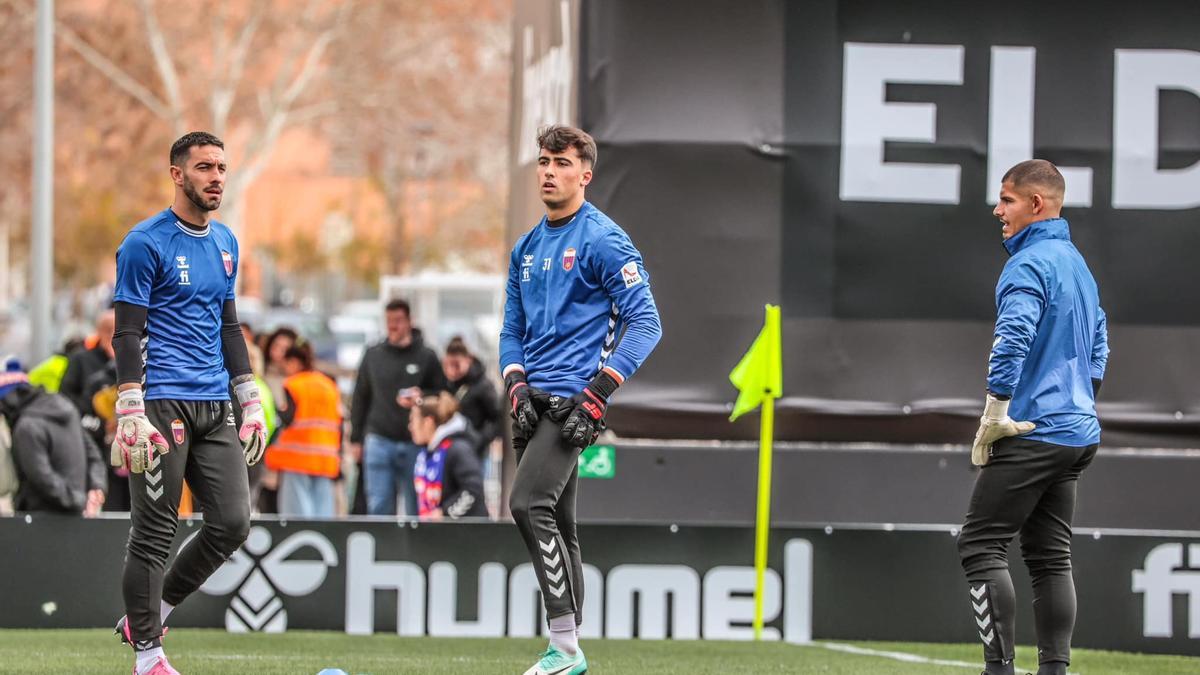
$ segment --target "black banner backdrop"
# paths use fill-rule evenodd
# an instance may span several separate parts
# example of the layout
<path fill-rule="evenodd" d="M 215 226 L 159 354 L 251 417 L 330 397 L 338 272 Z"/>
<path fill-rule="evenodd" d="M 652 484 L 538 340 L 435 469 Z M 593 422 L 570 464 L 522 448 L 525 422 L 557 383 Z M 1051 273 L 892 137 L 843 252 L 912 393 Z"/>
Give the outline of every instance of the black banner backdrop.
<path fill-rule="evenodd" d="M 170 617 L 173 627 L 222 627 L 235 632 L 307 629 L 467 637 L 533 636 L 543 630 L 533 570 L 511 524 L 421 524 L 379 520 L 309 522 L 257 521 L 245 546 Z M 773 530 L 764 604 L 768 639 L 796 642 L 821 639 L 969 642 L 978 639 L 951 529 L 882 526 L 870 528 L 777 528 Z M 653 639 L 751 639 L 753 527 L 584 525 L 580 535 L 587 552 L 584 636 Z M 1074 645 L 1084 647 L 1200 655 L 1200 532 L 1126 533 L 1079 531 L 1073 545 L 1079 612 Z M 0 628 L 109 627 L 123 611 L 119 583 L 128 521 L 37 516 L 0 519 L 1 599 Z M 1025 645 L 1033 640 L 1028 580 L 1020 563 L 1013 570 L 1019 598 L 1018 639 Z M 178 540 L 194 535 L 199 523 L 184 522 Z M 88 555 L 64 555 L 63 541 Z"/>
<path fill-rule="evenodd" d="M 614 402 L 612 425 L 624 436 L 750 439 L 758 432 L 754 419 L 731 426 L 724 421 L 734 393 L 725 376 L 761 327 L 763 303 L 778 302 L 785 312 L 785 398 L 780 401 L 777 435 L 784 439 L 966 442 L 981 404 L 994 309 L 993 286 L 1005 259 L 991 202 L 1007 166 L 1032 155 L 1051 159 L 1066 171 L 1072 236 L 1096 275 L 1109 319 L 1112 356 L 1099 406 L 1108 444 L 1193 445 L 1200 417 L 1200 290 L 1191 253 L 1200 243 L 1200 5 L 1183 1 L 1038 3 L 1024 0 L 998 5 L 927 0 L 909 3 L 692 0 L 582 2 L 577 39 L 578 119 L 600 142 L 600 158 L 588 197 L 627 230 L 643 253 L 665 324 L 661 347 Z M 549 26 L 574 4 L 518 1 L 521 17 L 542 11 Z M 514 203 L 529 212 L 531 183 L 515 160 Z M 513 238 L 533 223 L 514 217 Z M 544 118 L 515 109 L 514 120 Z M 1012 16 L 1039 16 L 1036 26 Z"/>

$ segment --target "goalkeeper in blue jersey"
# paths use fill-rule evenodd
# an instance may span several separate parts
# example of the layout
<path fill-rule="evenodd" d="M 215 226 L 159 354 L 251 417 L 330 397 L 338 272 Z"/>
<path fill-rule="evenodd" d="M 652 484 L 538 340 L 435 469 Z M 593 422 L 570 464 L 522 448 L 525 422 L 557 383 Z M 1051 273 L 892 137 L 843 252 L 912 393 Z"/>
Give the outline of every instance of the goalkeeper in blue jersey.
<path fill-rule="evenodd" d="M 174 142 L 170 154 L 170 172 L 176 189 L 173 205 L 133 227 L 117 250 L 114 298 L 116 328 L 113 340 L 118 380 L 117 425 L 111 462 L 130 471 L 131 521 L 123 579 L 125 614 L 117 624 L 117 632 L 135 651 L 134 675 L 176 675 L 163 653 L 161 640 L 167 615 L 234 553 L 248 535 L 250 510 L 247 466 L 260 460 L 265 446 L 265 418 L 236 311 L 234 291 L 238 264 L 238 244 L 230 229 L 210 217 L 220 204 L 227 170 L 222 141 L 210 134 L 194 131 Z M 203 512 L 203 527 L 166 567 L 178 523 L 178 509 L 185 478 L 194 494 L 198 512 Z M 238 398 L 240 427 L 236 427 L 229 392 L 231 384 Z"/>
<path fill-rule="evenodd" d="M 535 227 L 517 241 L 510 262 L 504 320 L 500 338 L 501 366 L 511 406 L 518 465 L 510 497 L 510 509 L 530 554 L 543 597 L 550 633 L 550 647 L 525 675 L 576 675 L 587 671 L 587 663 L 577 641 L 584 596 L 581 559 L 575 520 L 578 456 L 604 428 L 607 401 L 653 350 L 661 335 L 659 318 L 640 253 L 620 227 L 585 199 L 584 192 L 592 177 L 598 153 L 593 139 L 581 129 L 551 125 L 538 135 L 537 187 L 548 212 Z"/>

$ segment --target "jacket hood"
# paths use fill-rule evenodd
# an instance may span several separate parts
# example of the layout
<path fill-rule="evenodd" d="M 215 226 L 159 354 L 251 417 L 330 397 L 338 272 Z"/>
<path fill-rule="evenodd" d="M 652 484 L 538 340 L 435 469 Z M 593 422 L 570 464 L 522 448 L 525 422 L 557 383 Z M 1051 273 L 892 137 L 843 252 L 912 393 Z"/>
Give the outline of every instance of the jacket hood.
<path fill-rule="evenodd" d="M 1034 222 L 1021 231 L 1003 242 L 1006 249 L 1011 256 L 1036 243 L 1045 240 L 1056 239 L 1070 241 L 1070 232 L 1067 220 L 1060 217 Z"/>
<path fill-rule="evenodd" d="M 64 397 L 49 394 L 38 387 L 21 387 L 9 393 L 0 404 L 0 409 L 12 425 L 19 419 L 25 417 L 39 417 L 56 426 L 65 426 L 72 422 L 73 405 Z"/>
<path fill-rule="evenodd" d="M 437 428 L 428 446 L 431 450 L 435 448 L 444 440 L 449 437 L 462 434 L 468 432 L 468 420 L 460 413 L 455 413 L 447 422 Z"/>
<path fill-rule="evenodd" d="M 404 347 L 400 347 L 390 343 L 386 337 L 377 345 L 382 348 L 397 351 L 395 352 L 406 353 L 419 350 L 424 347 L 424 342 L 422 334 L 418 329 L 413 329 L 411 336 L 411 341 L 409 345 Z"/>

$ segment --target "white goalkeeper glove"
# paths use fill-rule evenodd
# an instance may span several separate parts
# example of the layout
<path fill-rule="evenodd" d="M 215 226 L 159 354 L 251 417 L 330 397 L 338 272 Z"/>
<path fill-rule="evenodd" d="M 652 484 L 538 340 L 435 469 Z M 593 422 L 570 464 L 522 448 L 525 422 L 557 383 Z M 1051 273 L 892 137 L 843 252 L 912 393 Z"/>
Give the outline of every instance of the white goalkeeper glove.
<path fill-rule="evenodd" d="M 145 405 L 142 391 L 136 387 L 119 392 L 115 408 L 117 418 L 115 435 L 111 448 L 110 462 L 115 467 L 122 467 L 133 473 L 142 473 L 148 468 L 152 469 L 157 463 L 159 456 L 170 452 L 170 447 L 166 439 L 151 423 L 145 413 Z"/>
<path fill-rule="evenodd" d="M 984 414 L 980 417 L 980 425 L 974 440 L 971 457 L 973 465 L 984 466 L 990 461 L 993 442 L 1004 438 L 1029 433 L 1035 429 L 1036 424 L 1026 421 L 1014 421 L 1008 415 L 1010 400 L 1001 400 L 989 393 L 986 399 Z"/>
<path fill-rule="evenodd" d="M 260 461 L 266 448 L 266 421 L 261 402 L 259 389 L 256 382 L 251 379 L 235 385 L 235 392 L 242 409 L 242 421 L 239 431 L 239 438 L 242 443 L 246 462 L 250 466 Z"/>

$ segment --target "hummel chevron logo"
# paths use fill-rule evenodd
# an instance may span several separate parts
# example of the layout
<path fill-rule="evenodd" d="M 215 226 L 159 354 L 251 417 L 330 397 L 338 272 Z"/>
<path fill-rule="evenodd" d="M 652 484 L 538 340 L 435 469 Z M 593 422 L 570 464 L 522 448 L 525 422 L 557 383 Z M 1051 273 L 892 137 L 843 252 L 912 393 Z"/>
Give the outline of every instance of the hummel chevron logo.
<path fill-rule="evenodd" d="M 972 603 L 972 607 L 973 607 L 976 614 L 983 615 L 987 611 L 988 607 L 988 602 L 985 598 L 982 603 L 978 604 Z"/>
<path fill-rule="evenodd" d="M 984 619 L 976 619 L 977 624 L 981 630 L 988 628 L 991 623 L 990 615 L 982 617 Z"/>
<path fill-rule="evenodd" d="M 986 585 L 982 585 L 977 588 L 972 588 L 971 593 L 974 598 L 978 600 L 983 596 L 986 591 Z"/>
<path fill-rule="evenodd" d="M 155 453 L 148 461 L 146 467 L 148 470 L 152 470 L 156 469 L 159 465 L 161 460 L 161 456 Z"/>
<path fill-rule="evenodd" d="M 560 562 L 560 558 L 559 554 L 555 554 L 553 558 L 548 558 L 543 555 L 543 562 L 547 568 L 557 568 Z"/>
<path fill-rule="evenodd" d="M 992 643 L 994 636 L 994 630 L 990 630 L 985 634 L 980 631 L 980 637 L 985 643 L 989 645 Z"/>
<path fill-rule="evenodd" d="M 562 577 L 565 570 L 559 569 L 558 571 L 553 573 L 548 570 L 546 572 L 546 576 L 550 581 L 554 583 L 558 583 Z"/>
<path fill-rule="evenodd" d="M 161 480 L 162 476 L 162 472 L 156 473 L 152 473 L 146 472 L 145 477 L 146 481 L 151 485 L 157 485 Z"/>
<path fill-rule="evenodd" d="M 152 490 L 147 484 L 146 491 L 150 498 L 157 501 L 161 497 L 163 493 L 163 486 L 159 486 L 156 490 Z"/>
<path fill-rule="evenodd" d="M 549 587 L 550 592 L 557 598 L 561 598 L 566 588 L 566 583 L 561 583 L 558 585 Z"/>
<path fill-rule="evenodd" d="M 548 554 L 554 552 L 556 544 L 556 539 L 552 538 L 546 543 L 539 542 L 541 549 Z"/>

